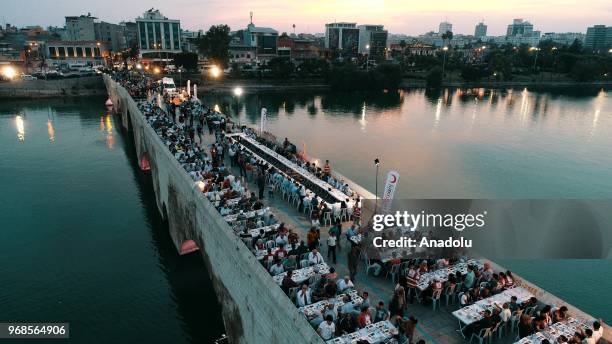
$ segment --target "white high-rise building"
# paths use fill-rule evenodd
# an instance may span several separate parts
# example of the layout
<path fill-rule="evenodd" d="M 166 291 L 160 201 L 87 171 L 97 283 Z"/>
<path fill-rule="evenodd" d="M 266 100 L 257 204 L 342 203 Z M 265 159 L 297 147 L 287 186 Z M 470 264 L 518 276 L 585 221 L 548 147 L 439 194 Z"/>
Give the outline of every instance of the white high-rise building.
<path fill-rule="evenodd" d="M 152 8 L 144 13 L 142 17 L 136 18 L 136 22 L 138 29 L 138 39 L 141 57 L 156 59 L 167 59 L 171 58 L 169 54 L 181 53 L 181 37 L 180 20 L 169 19 L 161 14 L 160 11 Z"/>
<path fill-rule="evenodd" d="M 438 32 L 439 34 L 443 34 L 449 31 L 452 32 L 452 25 L 450 22 L 446 21 L 439 23 L 439 28 Z"/>

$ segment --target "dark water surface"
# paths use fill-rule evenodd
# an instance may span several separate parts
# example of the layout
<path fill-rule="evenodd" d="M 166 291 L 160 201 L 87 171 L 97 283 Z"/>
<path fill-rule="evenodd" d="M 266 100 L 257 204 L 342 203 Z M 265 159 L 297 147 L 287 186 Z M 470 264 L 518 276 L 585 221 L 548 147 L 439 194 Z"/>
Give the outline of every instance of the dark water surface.
<path fill-rule="evenodd" d="M 501 199 L 524 198 L 612 198 L 612 92 L 598 89 L 576 89 L 535 92 L 527 90 L 446 89 L 440 92 L 417 90 L 383 93 L 275 93 L 249 94 L 248 89 L 240 99 L 229 94 L 207 95 L 203 98 L 206 103 L 219 106 L 222 111 L 234 115 L 237 121 L 259 128 L 261 106 L 268 109 L 268 130 L 281 139 L 287 137 L 310 156 L 331 161 L 333 168 L 374 193 L 376 172 L 373 160 L 377 157 L 381 159 L 379 185 L 381 190 L 388 170 L 395 169 L 400 172 L 400 184 L 394 196 L 400 198 L 478 198 Z M 591 261 L 498 261 L 531 281 L 589 313 L 612 321 L 612 298 L 606 296 L 612 288 L 612 259 Z"/>
<path fill-rule="evenodd" d="M 71 342 L 80 343 L 210 343 L 223 333 L 219 306 L 201 258 L 198 253 L 179 258 L 170 238 L 167 227 L 158 215 L 150 176 L 137 169 L 133 145 L 128 135 L 121 134 L 120 123 L 106 113 L 104 98 L 86 99 L 22 101 L 1 101 L 0 109 L 0 322 L 16 321 L 39 322 L 71 322 Z"/>

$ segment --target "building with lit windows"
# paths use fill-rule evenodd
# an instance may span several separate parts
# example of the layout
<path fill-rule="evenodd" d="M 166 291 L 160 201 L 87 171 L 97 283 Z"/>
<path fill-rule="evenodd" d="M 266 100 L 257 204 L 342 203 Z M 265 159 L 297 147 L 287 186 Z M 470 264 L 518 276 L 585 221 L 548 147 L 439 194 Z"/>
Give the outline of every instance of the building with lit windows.
<path fill-rule="evenodd" d="M 180 21 L 166 18 L 159 11 L 152 8 L 144 13 L 142 17 L 136 18 L 136 22 L 138 29 L 138 40 L 141 58 L 152 61 L 168 61 L 172 60 L 174 54 L 181 52 L 181 36 Z"/>
<path fill-rule="evenodd" d="M 105 65 L 109 53 L 106 45 L 96 41 L 49 41 L 46 45 L 46 53 L 47 65 L 62 69 L 72 69 L 80 67 L 101 65 Z"/>

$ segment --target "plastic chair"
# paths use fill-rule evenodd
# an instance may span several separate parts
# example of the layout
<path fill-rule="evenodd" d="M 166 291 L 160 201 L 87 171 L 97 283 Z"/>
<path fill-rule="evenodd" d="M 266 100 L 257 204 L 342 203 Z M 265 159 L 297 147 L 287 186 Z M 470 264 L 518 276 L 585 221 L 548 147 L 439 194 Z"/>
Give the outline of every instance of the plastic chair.
<path fill-rule="evenodd" d="M 300 263 L 300 268 L 307 268 L 309 265 L 309 260 L 301 260 Z"/>
<path fill-rule="evenodd" d="M 331 218 L 331 212 L 327 212 L 324 214 L 323 221 L 323 225 L 326 226 L 331 226 L 332 221 Z M 328 223 L 330 224 L 327 224 Z"/>
<path fill-rule="evenodd" d="M 456 285 L 451 285 L 453 286 L 448 286 L 445 290 L 444 294 L 446 301 L 446 305 L 447 307 L 451 304 L 455 305 L 454 304 L 454 296 Z"/>
<path fill-rule="evenodd" d="M 266 246 L 267 250 L 268 248 L 272 249 L 276 247 L 276 242 L 274 240 L 270 240 L 266 242 Z"/>
<path fill-rule="evenodd" d="M 432 308 L 435 312 L 436 308 L 440 308 L 439 302 L 440 304 L 440 298 L 442 293 L 442 289 L 437 289 L 439 290 L 434 290 L 431 297 L 432 303 Z"/>
<path fill-rule="evenodd" d="M 472 343 L 472 341 L 474 338 L 478 339 L 478 343 L 481 344 L 483 344 L 485 340 L 486 340 L 490 337 L 490 333 L 491 329 L 489 328 L 485 328 L 487 329 L 481 329 L 478 334 L 474 333 L 472 335 L 470 339 L 470 343 Z"/>

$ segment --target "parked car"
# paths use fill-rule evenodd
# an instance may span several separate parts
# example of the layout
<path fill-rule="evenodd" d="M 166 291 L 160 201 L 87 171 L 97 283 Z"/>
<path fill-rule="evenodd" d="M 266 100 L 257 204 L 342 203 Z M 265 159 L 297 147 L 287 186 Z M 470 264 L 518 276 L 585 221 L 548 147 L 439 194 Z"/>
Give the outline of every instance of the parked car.
<path fill-rule="evenodd" d="M 21 80 L 31 81 L 32 80 L 37 80 L 38 78 L 34 76 L 25 74 L 22 74 L 21 76 Z"/>

